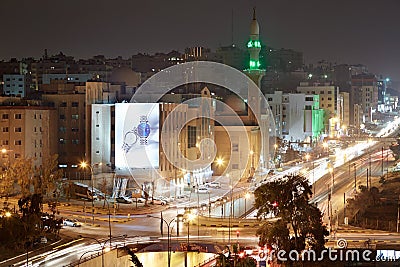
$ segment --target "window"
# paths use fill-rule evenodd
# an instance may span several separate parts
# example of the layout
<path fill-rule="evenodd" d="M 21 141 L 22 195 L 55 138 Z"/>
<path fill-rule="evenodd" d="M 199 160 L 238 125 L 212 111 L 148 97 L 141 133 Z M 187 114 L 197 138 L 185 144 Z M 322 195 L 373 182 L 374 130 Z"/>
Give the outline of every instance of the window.
<path fill-rule="evenodd" d="M 328 97 L 328 100 L 332 100 L 332 98 L 330 97 Z"/>
<path fill-rule="evenodd" d="M 328 107 L 332 107 L 332 105 L 330 104 L 328 104 Z"/>
<path fill-rule="evenodd" d="M 305 97 L 305 101 L 313 101 L 313 97 Z"/>
<path fill-rule="evenodd" d="M 72 117 L 72 119 L 78 120 L 79 119 L 79 115 L 78 114 L 74 114 L 70 117 Z"/>
<path fill-rule="evenodd" d="M 61 102 L 59 106 L 62 107 L 67 107 L 67 102 Z"/>
<path fill-rule="evenodd" d="M 3 129 L 3 132 L 9 132 L 9 128 L 7 127 L 3 127 L 2 131 Z"/>
<path fill-rule="evenodd" d="M 22 114 L 16 114 L 14 115 L 15 119 L 22 119 Z"/>
<path fill-rule="evenodd" d="M 79 139 L 73 139 L 72 142 L 72 144 L 79 144 Z"/>
<path fill-rule="evenodd" d="M 63 138 L 60 138 L 59 141 L 60 144 L 66 144 L 66 142 L 67 140 Z"/>
<path fill-rule="evenodd" d="M 311 110 L 312 109 L 310 105 L 306 105 L 305 108 L 305 110 Z"/>
<path fill-rule="evenodd" d="M 236 152 L 239 151 L 239 145 L 237 144 L 232 144 L 232 151 Z"/>
<path fill-rule="evenodd" d="M 329 91 L 326 93 L 331 94 L 332 94 L 332 91 Z"/>
<path fill-rule="evenodd" d="M 3 140 L 2 143 L 4 145 L 8 145 L 9 143 L 9 141 L 7 140 Z"/>
<path fill-rule="evenodd" d="M 15 140 L 14 144 L 17 145 L 22 145 L 22 141 L 20 140 Z"/>
<path fill-rule="evenodd" d="M 8 114 L 2 114 L 2 119 L 6 120 L 7 119 L 9 118 Z"/>
<path fill-rule="evenodd" d="M 22 128 L 20 127 L 15 127 L 14 130 L 14 132 L 22 132 Z"/>
<path fill-rule="evenodd" d="M 59 117 L 60 120 L 65 120 L 65 115 L 61 114 Z"/>
<path fill-rule="evenodd" d="M 17 153 L 15 155 L 16 160 L 17 158 L 21 158 L 21 154 Z"/>
<path fill-rule="evenodd" d="M 72 102 L 72 107 L 79 107 L 79 102 Z"/>
<path fill-rule="evenodd" d="M 273 99 L 272 98 L 268 98 L 267 102 L 268 101 L 273 101 Z"/>
<path fill-rule="evenodd" d="M 196 127 L 194 126 L 188 126 L 188 148 L 195 147 L 196 145 Z"/>
<path fill-rule="evenodd" d="M 66 131 L 66 127 L 59 127 L 59 132 L 65 133 Z"/>

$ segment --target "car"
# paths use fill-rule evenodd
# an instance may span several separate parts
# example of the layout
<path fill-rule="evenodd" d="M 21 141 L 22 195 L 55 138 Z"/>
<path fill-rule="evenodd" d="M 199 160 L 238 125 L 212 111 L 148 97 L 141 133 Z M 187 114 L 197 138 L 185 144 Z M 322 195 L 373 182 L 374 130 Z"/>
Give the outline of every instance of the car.
<path fill-rule="evenodd" d="M 145 202 L 145 199 L 140 197 L 141 198 L 134 198 L 130 199 L 134 202 L 143 203 Z"/>
<path fill-rule="evenodd" d="M 153 197 L 152 201 L 150 203 L 154 205 L 166 205 L 167 203 L 167 201 L 166 200 L 154 197 Z"/>
<path fill-rule="evenodd" d="M 129 198 L 125 196 L 119 196 L 121 197 L 117 197 L 116 200 L 118 203 L 129 204 L 133 203 L 132 199 Z"/>
<path fill-rule="evenodd" d="M 209 193 L 209 189 L 206 187 L 199 187 L 197 190 L 197 191 L 199 194 L 204 193 Z"/>
<path fill-rule="evenodd" d="M 221 188 L 221 186 L 220 182 L 214 182 L 216 181 L 212 182 L 211 182 L 207 184 L 207 187 L 216 188 Z"/>
<path fill-rule="evenodd" d="M 78 220 L 74 219 L 65 219 L 64 218 L 63 223 L 64 226 L 79 227 L 81 226 L 81 224 Z"/>

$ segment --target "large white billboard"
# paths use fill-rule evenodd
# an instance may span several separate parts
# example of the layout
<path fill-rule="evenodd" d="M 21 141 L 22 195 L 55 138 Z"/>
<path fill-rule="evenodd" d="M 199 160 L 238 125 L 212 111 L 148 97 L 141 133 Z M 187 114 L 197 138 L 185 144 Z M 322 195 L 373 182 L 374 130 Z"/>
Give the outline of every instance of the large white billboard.
<path fill-rule="evenodd" d="M 159 164 L 159 104 L 155 103 L 117 103 L 115 106 L 115 164 L 117 169 L 154 168 L 158 168 Z"/>

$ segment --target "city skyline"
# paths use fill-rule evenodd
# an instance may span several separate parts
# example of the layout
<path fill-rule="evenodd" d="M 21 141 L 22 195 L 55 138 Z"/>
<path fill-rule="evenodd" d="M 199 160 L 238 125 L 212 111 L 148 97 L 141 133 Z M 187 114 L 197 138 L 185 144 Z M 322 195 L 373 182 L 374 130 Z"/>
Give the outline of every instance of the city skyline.
<path fill-rule="evenodd" d="M 263 44 L 275 48 L 287 48 L 303 52 L 306 65 L 321 60 L 327 60 L 334 63 L 365 64 L 371 72 L 389 77 L 396 82 L 400 80 L 400 68 L 397 63 L 400 59 L 397 48 L 400 44 L 400 39 L 396 34 L 396 26 L 399 21 L 396 11 L 400 5 L 396 0 L 389 0 L 378 6 L 376 1 L 320 1 L 310 0 L 302 2 L 284 1 L 251 1 L 247 3 L 220 1 L 218 3 L 207 0 L 196 6 L 184 1 L 177 1 L 172 5 L 168 3 L 136 3 L 122 0 L 117 3 L 90 0 L 83 2 L 72 1 L 60 2 L 55 6 L 52 1 L 44 0 L 39 3 L 32 3 L 28 1 L 7 1 L 2 3 L 3 14 L 0 29 L 4 37 L 0 54 L 0 59 L 4 59 L 42 56 L 44 49 L 48 49 L 50 55 L 61 51 L 76 58 L 87 58 L 99 54 L 103 54 L 109 57 L 121 56 L 126 57 L 139 53 L 167 52 L 173 50 L 183 51 L 184 47 L 201 46 L 213 48 L 235 44 L 244 49 L 249 30 L 253 7 L 257 7 L 257 18 L 260 24 L 260 36 Z M 15 18 L 16 9 L 19 15 Z"/>

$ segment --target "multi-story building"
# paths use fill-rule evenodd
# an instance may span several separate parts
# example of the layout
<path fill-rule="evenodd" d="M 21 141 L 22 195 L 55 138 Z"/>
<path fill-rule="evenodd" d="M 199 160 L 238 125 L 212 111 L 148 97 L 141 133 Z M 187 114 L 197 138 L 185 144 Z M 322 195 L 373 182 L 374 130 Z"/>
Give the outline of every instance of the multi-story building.
<path fill-rule="evenodd" d="M 372 113 L 376 111 L 378 104 L 378 88 L 376 76 L 372 74 L 360 74 L 352 77 L 352 86 L 350 98 L 352 102 L 351 105 L 357 104 L 361 106 L 363 114 L 363 122 L 372 122 Z"/>
<path fill-rule="evenodd" d="M 321 134 L 324 133 L 324 110 L 319 108 L 319 95 L 311 95 L 299 93 L 295 94 L 284 94 L 280 91 L 278 91 L 273 94 L 265 94 L 275 119 L 275 123 L 278 137 L 287 141 L 294 142 L 304 142 L 312 144 L 312 143 L 317 141 Z"/>
<path fill-rule="evenodd" d="M 339 88 L 336 86 L 330 84 L 332 83 L 318 83 L 310 84 L 307 82 L 301 82 L 299 87 L 298 85 L 297 90 L 300 93 L 315 95 L 319 95 L 319 99 L 320 103 L 319 107 L 325 110 L 326 115 L 324 125 L 325 123 L 325 132 L 331 134 L 331 129 L 337 129 L 340 125 L 340 121 L 336 120 L 331 120 L 337 116 L 337 101 L 339 93 Z M 335 124 L 339 123 L 339 125 Z"/>
<path fill-rule="evenodd" d="M 17 105 L 10 106 L 2 105 L 0 108 L 0 140 L 1 148 L 5 148 L 7 152 L 2 154 L 1 162 L 4 167 L 14 163 L 14 161 L 20 158 L 32 158 L 34 166 L 38 168 L 42 165 L 45 160 L 57 153 L 57 136 L 53 134 L 57 131 L 56 126 L 56 108 L 40 106 L 15 106 Z"/>
<path fill-rule="evenodd" d="M 12 96 L 24 97 L 28 94 L 29 88 L 30 80 L 28 75 L 14 74 L 4 74 L 3 77 L 4 84 L 3 87 L 3 95 Z"/>
<path fill-rule="evenodd" d="M 59 157 L 59 166 L 68 178 L 75 179 L 80 178 L 80 174 L 81 170 L 78 169 L 78 164 L 85 159 L 85 135 L 86 131 L 85 126 L 85 94 L 73 93 L 71 94 L 49 94 L 43 95 L 43 101 L 54 107 L 56 115 L 55 120 L 51 122 L 55 125 L 55 130 L 52 134 L 57 140 L 57 145 Z"/>

